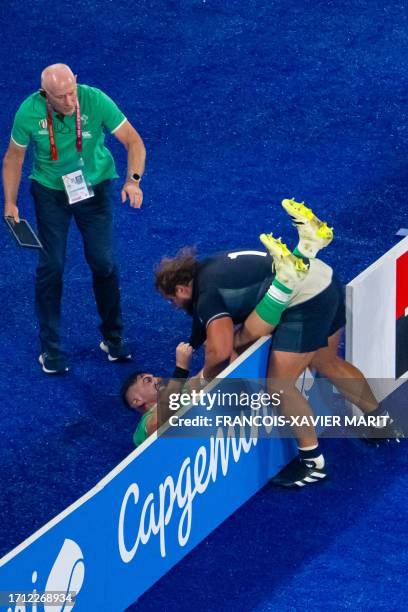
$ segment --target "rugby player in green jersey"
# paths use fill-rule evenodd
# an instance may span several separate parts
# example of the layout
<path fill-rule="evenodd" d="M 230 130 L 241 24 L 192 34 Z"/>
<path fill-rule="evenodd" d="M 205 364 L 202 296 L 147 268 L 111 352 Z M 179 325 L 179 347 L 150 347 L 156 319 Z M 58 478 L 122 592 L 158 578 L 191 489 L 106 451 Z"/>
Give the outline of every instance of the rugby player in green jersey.
<path fill-rule="evenodd" d="M 133 436 L 134 446 L 139 446 L 150 435 L 156 431 L 158 427 L 158 413 L 159 389 L 162 388 L 162 379 L 147 372 L 139 371 L 134 373 L 122 384 L 121 395 L 124 402 L 128 407 L 140 413 L 141 417 Z M 166 393 L 161 396 L 162 401 L 160 407 L 161 411 L 160 420 L 165 422 L 166 398 L 170 393 L 179 393 L 188 378 L 193 349 L 189 343 L 181 342 L 176 349 L 176 366 L 171 379 L 168 383 L 166 389 Z"/>

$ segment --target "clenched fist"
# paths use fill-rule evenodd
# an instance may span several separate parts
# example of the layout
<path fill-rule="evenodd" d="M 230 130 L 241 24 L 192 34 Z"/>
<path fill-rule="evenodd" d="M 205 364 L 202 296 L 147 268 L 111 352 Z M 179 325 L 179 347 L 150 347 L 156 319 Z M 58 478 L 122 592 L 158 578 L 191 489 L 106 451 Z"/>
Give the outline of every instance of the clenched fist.
<path fill-rule="evenodd" d="M 189 370 L 191 362 L 193 352 L 193 348 L 190 344 L 185 342 L 180 342 L 176 348 L 176 366 L 184 369 Z"/>

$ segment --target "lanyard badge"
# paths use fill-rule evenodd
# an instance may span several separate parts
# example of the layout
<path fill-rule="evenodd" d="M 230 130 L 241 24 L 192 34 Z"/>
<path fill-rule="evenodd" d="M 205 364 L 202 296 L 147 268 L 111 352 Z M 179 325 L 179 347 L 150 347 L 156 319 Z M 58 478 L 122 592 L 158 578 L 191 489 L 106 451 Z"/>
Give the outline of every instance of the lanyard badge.
<path fill-rule="evenodd" d="M 73 171 L 62 176 L 62 179 L 67 196 L 69 204 L 74 204 L 83 200 L 93 197 L 94 193 L 91 185 L 87 183 L 82 167 L 84 163 L 81 157 L 78 163 L 80 167 Z M 58 157 L 52 120 L 52 109 L 47 99 L 47 123 L 49 136 L 51 157 L 53 161 L 57 161 Z M 76 105 L 76 148 L 79 154 L 82 152 L 82 132 L 81 127 L 80 106 L 77 98 Z"/>

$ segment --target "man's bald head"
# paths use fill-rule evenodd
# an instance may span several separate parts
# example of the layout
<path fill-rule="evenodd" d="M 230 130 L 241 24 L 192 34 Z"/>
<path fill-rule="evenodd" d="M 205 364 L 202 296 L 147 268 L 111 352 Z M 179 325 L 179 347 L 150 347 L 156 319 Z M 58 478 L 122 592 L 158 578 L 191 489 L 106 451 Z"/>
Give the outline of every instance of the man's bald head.
<path fill-rule="evenodd" d="M 75 110 L 77 98 L 77 93 L 76 78 L 69 66 L 60 63 L 51 65 L 45 68 L 41 75 L 41 85 L 47 95 L 48 99 L 55 110 L 66 115 L 71 115 Z"/>
<path fill-rule="evenodd" d="M 44 69 L 41 75 L 41 85 L 44 90 L 52 94 L 59 91 L 61 89 L 69 88 L 76 84 L 76 78 L 71 69 L 65 64 L 58 63 L 49 66 Z"/>

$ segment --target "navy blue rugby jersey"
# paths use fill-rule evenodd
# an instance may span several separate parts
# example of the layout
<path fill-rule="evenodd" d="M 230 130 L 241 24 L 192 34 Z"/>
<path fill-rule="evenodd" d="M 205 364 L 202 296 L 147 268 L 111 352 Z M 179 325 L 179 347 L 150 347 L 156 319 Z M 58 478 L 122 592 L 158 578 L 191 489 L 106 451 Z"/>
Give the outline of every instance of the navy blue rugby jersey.
<path fill-rule="evenodd" d="M 193 323 L 190 343 L 195 348 L 204 342 L 206 337 L 206 327 L 215 319 L 227 316 L 231 318 L 235 324 L 242 323 L 258 303 L 269 287 L 274 277 L 272 270 L 272 259 L 269 254 L 263 251 L 249 250 L 237 250 L 217 253 L 199 262 L 198 269 L 193 284 L 193 304 L 192 309 Z"/>
<path fill-rule="evenodd" d="M 193 298 L 192 310 L 193 322 L 190 342 L 195 349 L 205 341 L 206 335 L 206 329 L 213 320 L 227 316 L 231 318 L 234 324 L 242 324 L 267 291 L 274 278 L 272 271 L 272 259 L 267 252 L 252 250 L 237 250 L 217 253 L 200 262 L 193 284 Z M 311 299 L 329 286 L 332 280 L 333 272 L 332 268 L 319 259 L 314 259 L 309 262 L 310 267 L 308 275 L 291 297 L 288 308 L 304 303 Z"/>

